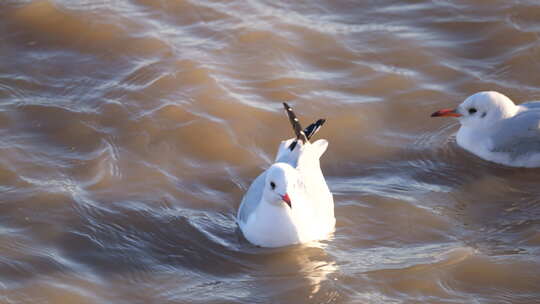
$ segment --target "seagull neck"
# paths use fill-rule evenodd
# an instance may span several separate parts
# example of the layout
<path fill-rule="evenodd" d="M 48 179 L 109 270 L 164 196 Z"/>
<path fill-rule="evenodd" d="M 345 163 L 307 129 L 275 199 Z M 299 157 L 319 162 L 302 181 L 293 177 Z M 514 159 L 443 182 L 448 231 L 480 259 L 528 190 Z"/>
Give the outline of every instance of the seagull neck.
<path fill-rule="evenodd" d="M 291 209 L 284 203 L 280 204 L 276 204 L 272 202 L 263 202 L 257 210 L 256 212 L 256 216 L 258 223 L 262 226 L 273 227 L 273 229 L 280 229 L 288 227 L 292 224 Z"/>
<path fill-rule="evenodd" d="M 275 201 L 271 201 L 267 199 L 262 202 L 262 203 L 258 211 L 262 213 L 286 213 L 289 206 L 286 205 L 286 203 L 277 200 Z"/>

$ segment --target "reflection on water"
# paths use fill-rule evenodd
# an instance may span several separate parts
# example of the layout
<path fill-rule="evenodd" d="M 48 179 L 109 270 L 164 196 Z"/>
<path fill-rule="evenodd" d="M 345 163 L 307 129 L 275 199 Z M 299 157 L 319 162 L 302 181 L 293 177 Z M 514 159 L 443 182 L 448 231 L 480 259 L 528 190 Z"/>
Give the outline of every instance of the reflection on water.
<path fill-rule="evenodd" d="M 533 1 L 476 3 L 464 1 L 400 2 L 317 1 L 282 3 L 263 1 L 120 0 L 116 1 L 12 0 L 0 2 L 0 295 L 0 303 L 538 303 L 539 299 L 540 170 L 506 167 L 486 162 L 460 149 L 455 142 L 456 122 L 429 119 L 434 110 L 455 105 L 477 90 L 499 90 L 519 103 L 540 98 L 539 51 L 538 43 L 540 6 Z M 324 242 L 271 250 L 251 246 L 239 234 L 234 219 L 242 194 L 256 175 L 270 164 L 279 142 L 293 134 L 280 103 L 287 100 L 307 122 L 323 116 L 328 121 L 318 135 L 331 143 L 321 163 L 336 201 L 337 230 L 332 238 Z"/>

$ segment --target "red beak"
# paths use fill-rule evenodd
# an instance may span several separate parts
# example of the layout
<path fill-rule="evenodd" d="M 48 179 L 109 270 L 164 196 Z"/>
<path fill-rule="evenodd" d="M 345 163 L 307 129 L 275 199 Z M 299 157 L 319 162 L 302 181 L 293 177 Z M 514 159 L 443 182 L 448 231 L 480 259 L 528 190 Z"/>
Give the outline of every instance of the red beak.
<path fill-rule="evenodd" d="M 457 113 L 457 109 L 442 109 L 438 111 L 437 111 L 432 114 L 431 113 L 431 117 L 446 117 L 450 116 L 454 117 L 458 117 L 462 116 L 461 114 Z"/>
<path fill-rule="evenodd" d="M 286 194 L 282 196 L 282 200 L 291 208 L 292 208 L 291 201 L 288 195 L 289 194 Z"/>

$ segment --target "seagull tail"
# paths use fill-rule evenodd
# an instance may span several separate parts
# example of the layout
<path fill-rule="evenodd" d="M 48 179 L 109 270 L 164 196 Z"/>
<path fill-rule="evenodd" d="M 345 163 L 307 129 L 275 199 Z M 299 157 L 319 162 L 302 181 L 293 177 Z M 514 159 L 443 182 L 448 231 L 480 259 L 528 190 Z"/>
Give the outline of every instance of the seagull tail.
<path fill-rule="evenodd" d="M 299 140 L 303 143 L 305 143 L 309 141 L 304 130 L 302 130 L 302 128 L 300 124 L 298 119 L 292 109 L 288 104 L 284 102 L 283 104 L 289 118 L 289 120 L 292 126 L 296 136 L 296 140 L 288 147 L 292 151 L 296 147 L 297 143 Z"/>

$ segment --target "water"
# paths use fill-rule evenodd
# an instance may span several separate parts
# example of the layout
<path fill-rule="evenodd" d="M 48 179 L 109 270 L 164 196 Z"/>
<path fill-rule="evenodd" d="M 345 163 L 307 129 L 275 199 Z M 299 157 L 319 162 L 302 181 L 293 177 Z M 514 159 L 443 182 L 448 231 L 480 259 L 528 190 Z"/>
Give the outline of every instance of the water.
<path fill-rule="evenodd" d="M 540 302 L 540 170 L 509 168 L 483 161 L 457 147 L 454 136 L 458 126 L 453 119 L 430 119 L 432 111 L 456 105 L 473 92 L 489 89 L 501 91 L 519 103 L 540 98 L 540 5 L 535 1 L 300 1 L 291 4 L 262 1 L 121 0 L 115 1 L 4 1 L 0 5 L 0 303 L 531 303 Z M 331 141 L 321 163 L 336 202 L 337 231 L 330 241 L 273 250 L 252 247 L 238 233 L 234 218 L 243 193 L 257 174 L 270 164 L 280 140 L 293 136 L 280 102 L 289 101 L 305 124 L 323 116 L 328 122 L 317 136 Z"/>

